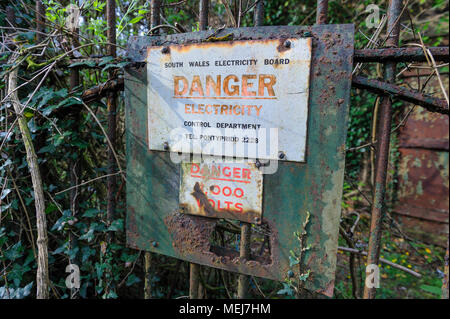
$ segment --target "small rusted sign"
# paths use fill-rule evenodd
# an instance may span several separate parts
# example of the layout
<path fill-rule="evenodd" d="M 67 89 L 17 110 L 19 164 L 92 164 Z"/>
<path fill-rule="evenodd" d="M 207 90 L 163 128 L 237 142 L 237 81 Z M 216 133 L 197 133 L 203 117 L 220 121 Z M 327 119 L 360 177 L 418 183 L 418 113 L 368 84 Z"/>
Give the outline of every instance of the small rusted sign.
<path fill-rule="evenodd" d="M 262 198 L 263 176 L 254 163 L 214 162 L 212 163 L 185 163 L 181 164 L 180 195 L 180 207 L 182 212 L 196 215 L 200 215 L 208 217 L 225 218 L 235 219 L 247 222 L 260 224 L 262 219 Z"/>
<path fill-rule="evenodd" d="M 304 162 L 305 158 L 311 54 L 312 38 L 287 38 L 272 40 L 254 40 L 212 43 L 200 43 L 149 47 L 147 53 L 149 145 L 150 150 L 166 150 L 168 146 L 174 152 L 215 155 Z"/>

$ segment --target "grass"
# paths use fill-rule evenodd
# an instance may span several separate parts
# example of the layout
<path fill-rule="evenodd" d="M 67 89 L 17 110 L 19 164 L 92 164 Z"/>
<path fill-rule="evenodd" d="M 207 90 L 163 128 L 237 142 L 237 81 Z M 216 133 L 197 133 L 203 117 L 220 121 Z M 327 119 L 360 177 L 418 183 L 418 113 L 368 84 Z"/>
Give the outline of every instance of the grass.
<path fill-rule="evenodd" d="M 410 274 L 386 264 L 380 264 L 380 288 L 378 289 L 376 298 L 383 299 L 435 299 L 441 297 L 441 290 L 445 251 L 442 247 L 418 242 L 406 242 L 406 240 L 395 236 L 390 233 L 384 232 L 381 245 L 381 257 L 420 273 L 422 277 L 418 278 Z M 338 258 L 336 276 L 335 298 L 353 298 L 352 291 L 352 284 L 349 271 L 349 253 L 339 251 Z M 357 278 L 360 286 L 364 285 L 365 267 L 366 258 L 363 255 L 360 259 Z M 339 245 L 345 246 L 345 242 L 341 239 Z M 365 238 L 360 242 L 367 243 L 369 239 Z M 361 236 L 361 233 L 357 233 L 356 236 Z"/>

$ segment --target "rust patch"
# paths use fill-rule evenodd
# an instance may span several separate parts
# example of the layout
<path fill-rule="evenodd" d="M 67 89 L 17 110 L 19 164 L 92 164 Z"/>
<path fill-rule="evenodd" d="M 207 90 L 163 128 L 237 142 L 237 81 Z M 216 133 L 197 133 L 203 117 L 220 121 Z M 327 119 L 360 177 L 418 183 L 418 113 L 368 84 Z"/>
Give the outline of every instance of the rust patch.
<path fill-rule="evenodd" d="M 289 39 L 285 38 L 281 38 L 280 40 L 279 38 L 279 45 L 277 47 L 277 51 L 281 53 L 288 51 L 291 48 Z"/>
<path fill-rule="evenodd" d="M 197 201 L 198 201 L 201 208 L 206 214 L 206 216 L 211 215 L 209 216 L 215 215 L 215 211 L 210 202 L 209 202 L 207 197 L 201 189 L 201 188 L 198 182 L 196 182 L 194 186 L 194 191 L 191 193 Z M 213 186 L 210 187 L 213 188 Z"/>
<path fill-rule="evenodd" d="M 211 244 L 211 237 L 217 226 L 218 220 L 205 217 L 182 214 L 177 211 L 168 215 L 164 220 L 172 239 L 172 246 L 178 254 L 185 257 L 190 256 L 195 258 L 196 262 L 206 265 L 214 264 L 217 267 L 231 271 L 268 277 L 275 269 L 279 269 L 279 253 L 278 233 L 274 226 L 270 221 L 266 220 L 263 223 L 266 228 L 270 230 L 270 236 L 269 241 L 270 253 L 261 255 L 257 254 L 257 243 L 252 243 L 252 251 L 250 259 L 244 259 L 240 257 L 238 251 Z"/>
<path fill-rule="evenodd" d="M 170 54 L 170 47 L 168 46 L 164 46 L 161 50 L 161 52 L 164 54 L 168 54 L 166 55 Z"/>
<path fill-rule="evenodd" d="M 172 244 L 175 250 L 176 250 L 183 255 L 194 254 L 203 251 L 209 251 L 210 246 L 209 239 L 216 223 L 215 220 L 204 217 L 187 215 L 176 212 L 168 215 L 164 220 L 169 232 L 173 238 Z"/>
<path fill-rule="evenodd" d="M 127 244 L 130 246 L 135 247 L 139 246 L 137 244 L 139 237 L 139 233 L 136 221 L 136 216 L 134 207 L 129 206 L 128 208 L 127 221 Z"/>

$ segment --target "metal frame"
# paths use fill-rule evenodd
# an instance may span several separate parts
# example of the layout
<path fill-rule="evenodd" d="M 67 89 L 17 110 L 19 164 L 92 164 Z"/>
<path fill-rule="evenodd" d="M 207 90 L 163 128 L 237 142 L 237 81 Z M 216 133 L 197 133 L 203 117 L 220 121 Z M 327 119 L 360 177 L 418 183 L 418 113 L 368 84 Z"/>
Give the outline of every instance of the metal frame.
<path fill-rule="evenodd" d="M 352 86 L 362 89 L 366 89 L 383 97 L 382 109 L 378 120 L 380 127 L 377 133 L 377 143 L 375 147 L 377 151 L 377 163 L 376 167 L 377 175 L 374 196 L 369 247 L 369 263 L 378 264 L 379 256 L 379 244 L 381 236 L 381 226 L 384 209 L 383 205 L 385 197 L 386 175 L 387 155 L 389 151 L 389 130 L 392 117 L 391 106 L 391 99 L 396 98 L 422 106 L 432 112 L 437 112 L 448 115 L 448 104 L 443 100 L 427 96 L 421 93 L 399 87 L 389 83 L 393 80 L 392 75 L 396 62 L 425 61 L 425 54 L 421 48 L 396 48 L 398 41 L 398 21 L 401 14 L 401 0 L 390 0 L 388 12 L 389 18 L 388 28 L 390 36 L 386 44 L 387 48 L 358 50 L 354 50 L 354 62 L 374 62 L 386 64 L 385 75 L 385 82 L 377 80 L 372 80 L 359 76 L 353 78 Z M 327 15 L 328 1 L 317 0 L 317 24 L 323 24 L 327 22 Z M 429 48 L 436 60 L 449 61 L 449 54 L 448 47 Z M 200 5 L 201 29 L 205 30 L 207 26 L 207 21 L 209 1 L 202 0 Z M 259 0 L 255 6 L 255 23 L 260 26 L 263 22 L 264 10 L 263 0 Z M 101 96 L 110 89 L 123 89 L 123 83 L 120 78 L 117 82 L 104 90 L 100 87 L 89 92 Z M 365 290 L 364 298 L 375 298 L 375 289 Z M 199 41 L 206 36 L 213 33 L 205 33 L 199 32 L 193 41 Z M 159 15 L 159 5 L 152 8 L 152 16 Z M 175 34 L 172 39 L 176 42 L 184 36 Z M 133 60 L 138 61 L 142 52 L 134 55 Z M 230 30 L 224 30 L 224 34 Z M 240 32 L 236 30 L 232 32 Z"/>
<path fill-rule="evenodd" d="M 217 224 L 217 220 L 178 213 L 179 165 L 171 163 L 168 152 L 149 151 L 147 145 L 147 76 L 145 64 L 146 48 L 150 46 L 160 46 L 181 45 L 205 41 L 213 34 L 213 30 L 200 32 L 149 37 L 135 37 L 130 39 L 128 53 L 134 64 L 126 70 L 125 79 L 126 102 L 127 154 L 128 244 L 132 247 L 169 255 L 195 263 L 223 269 L 239 273 L 279 280 L 287 279 L 290 271 L 298 276 L 301 271 L 312 270 L 310 279 L 305 282 L 305 288 L 330 296 L 333 292 L 341 198 L 344 173 L 345 143 L 353 61 L 353 25 L 319 25 L 310 27 L 289 26 L 224 29 L 221 34 L 232 34 L 233 41 L 250 40 L 279 39 L 282 44 L 286 38 L 309 37 L 313 38 L 313 50 L 310 85 L 307 154 L 307 163 L 279 162 L 276 174 L 264 176 L 264 209 L 263 224 L 270 229 L 270 255 L 262 258 L 256 256 L 248 261 L 245 253 L 218 250 L 209 243 L 210 237 Z M 311 244 L 312 249 L 304 254 L 300 267 L 290 267 L 289 252 L 299 250 L 299 242 L 294 232 L 300 231 L 309 211 L 312 217 L 306 230 L 308 234 L 305 245 Z M 283 194 L 282 200 L 272 194 Z M 243 231 L 243 237 L 248 237 L 247 230 Z M 249 246 L 243 245 L 243 251 Z"/>

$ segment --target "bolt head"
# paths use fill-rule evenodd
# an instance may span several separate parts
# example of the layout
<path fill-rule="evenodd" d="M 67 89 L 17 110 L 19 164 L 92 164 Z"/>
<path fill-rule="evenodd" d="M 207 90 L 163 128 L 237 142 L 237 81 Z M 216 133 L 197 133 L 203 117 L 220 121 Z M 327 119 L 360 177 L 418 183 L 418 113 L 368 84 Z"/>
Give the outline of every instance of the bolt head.
<path fill-rule="evenodd" d="M 152 244 L 153 247 L 157 247 L 158 245 L 159 244 L 155 241 L 153 241 Z"/>
<path fill-rule="evenodd" d="M 169 146 L 168 142 L 164 142 L 163 147 L 165 151 L 168 151 L 169 150 Z"/>
<path fill-rule="evenodd" d="M 285 157 L 285 153 L 281 151 L 280 151 L 278 155 L 279 159 L 284 159 Z"/>
<path fill-rule="evenodd" d="M 163 47 L 161 51 L 163 54 L 166 54 L 170 52 L 170 51 L 169 47 L 165 46 L 167 47 Z"/>
<path fill-rule="evenodd" d="M 284 46 L 287 48 L 290 48 L 291 46 L 291 41 L 287 40 L 284 42 Z"/>

